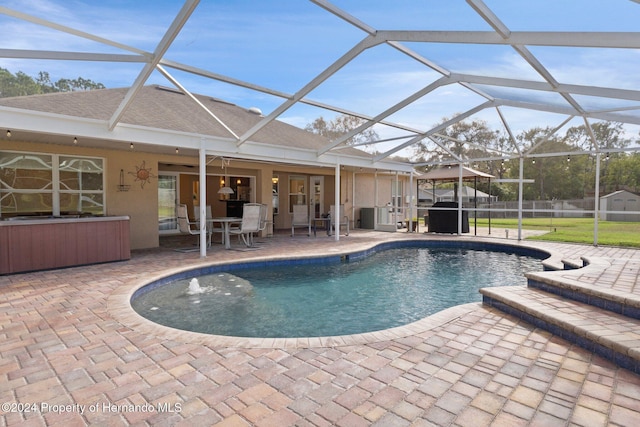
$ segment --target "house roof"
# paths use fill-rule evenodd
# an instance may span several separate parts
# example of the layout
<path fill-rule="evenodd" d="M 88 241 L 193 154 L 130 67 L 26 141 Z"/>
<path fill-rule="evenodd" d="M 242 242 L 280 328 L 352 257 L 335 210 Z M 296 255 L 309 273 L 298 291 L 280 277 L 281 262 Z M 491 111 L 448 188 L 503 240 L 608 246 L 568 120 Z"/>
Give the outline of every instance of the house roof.
<path fill-rule="evenodd" d="M 229 138 L 233 135 L 219 122 L 223 123 L 236 134 L 245 132 L 261 120 L 261 115 L 228 102 L 203 95 L 194 94 L 198 101 L 219 118 L 220 122 L 211 117 L 207 112 L 189 97 L 177 90 L 156 85 L 142 87 L 122 117 L 121 123 L 138 126 L 199 134 L 222 138 Z M 120 88 L 73 92 L 56 93 L 8 98 L 0 98 L 0 105 L 23 109 L 96 120 L 107 121 L 125 97 L 129 88 Z M 328 142 L 326 138 L 277 120 L 258 132 L 253 139 L 262 143 L 312 149 L 318 149 Z M 348 152 L 353 155 L 366 156 L 365 152 L 351 148 Z"/>
<path fill-rule="evenodd" d="M 434 169 L 422 175 L 420 178 L 435 181 L 447 181 L 458 180 L 460 176 L 460 172 L 459 165 L 453 165 Z M 474 178 L 495 178 L 492 175 L 463 166 L 462 169 L 462 176 L 463 180 L 466 180 Z"/>
<path fill-rule="evenodd" d="M 157 85 L 141 87 L 120 119 L 119 129 L 132 129 L 131 135 L 123 138 L 123 143 L 119 148 L 126 150 L 131 142 L 147 143 L 147 150 L 157 141 L 152 138 L 162 138 L 157 132 L 168 131 L 174 139 L 199 137 L 207 139 L 209 153 L 239 158 L 251 158 L 296 163 L 308 159 L 315 164 L 316 151 L 328 144 L 326 138 L 275 119 L 254 134 L 243 150 L 237 148 L 235 136 L 247 132 L 264 118 L 259 110 L 243 108 L 226 101 L 199 94 L 192 94 L 195 100 L 178 90 Z M 8 98 L 0 98 L 0 108 L 7 107 L 13 112 L 19 110 L 28 114 L 36 112 L 58 119 L 94 123 L 104 128 L 126 96 L 130 88 L 117 88 L 72 92 L 64 92 Z M 338 151 L 343 164 L 370 166 L 372 162 L 370 154 L 353 147 L 346 147 Z M 43 131 L 23 137 L 27 140 L 45 138 L 49 142 L 55 142 L 55 135 L 47 135 L 45 124 Z M 86 134 L 92 145 L 114 148 L 119 146 L 112 141 L 106 140 L 101 142 Z M 154 130 L 149 141 L 137 139 L 133 130 Z M 81 132 L 66 130 L 69 134 L 57 136 L 70 141 L 69 135 L 80 136 Z M 178 141 L 172 141 L 168 152 L 185 145 Z M 12 139 L 20 138 L 20 132 L 14 129 Z M 272 151 L 271 160 L 266 152 L 252 148 Z M 307 153 L 296 158 L 295 151 Z M 105 135 L 110 139 L 119 134 Z"/>

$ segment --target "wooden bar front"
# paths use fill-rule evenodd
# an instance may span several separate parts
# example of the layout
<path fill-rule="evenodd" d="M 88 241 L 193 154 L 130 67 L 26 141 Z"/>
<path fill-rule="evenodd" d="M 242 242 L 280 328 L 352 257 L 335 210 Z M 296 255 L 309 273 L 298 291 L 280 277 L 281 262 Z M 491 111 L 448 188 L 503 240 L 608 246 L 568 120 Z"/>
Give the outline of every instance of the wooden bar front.
<path fill-rule="evenodd" d="M 130 241 L 129 216 L 113 217 L 69 218 L 33 219 L 6 221 L 0 221 L 0 274 L 6 274 L 125 260 L 130 259 Z"/>

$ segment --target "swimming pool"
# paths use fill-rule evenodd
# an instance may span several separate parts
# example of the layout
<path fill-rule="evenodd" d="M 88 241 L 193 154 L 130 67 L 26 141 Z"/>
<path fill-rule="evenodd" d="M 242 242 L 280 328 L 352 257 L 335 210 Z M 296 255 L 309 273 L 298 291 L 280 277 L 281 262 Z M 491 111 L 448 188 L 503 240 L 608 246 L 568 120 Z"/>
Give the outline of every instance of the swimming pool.
<path fill-rule="evenodd" d="M 542 270 L 541 260 L 546 254 L 531 252 L 524 255 L 504 246 L 498 251 L 464 247 L 430 247 L 419 246 L 382 248 L 348 256 L 281 262 L 265 262 L 230 265 L 184 273 L 138 290 L 131 300 L 132 308 L 142 316 L 159 324 L 185 330 L 210 334 L 243 337 L 311 337 L 355 334 L 385 329 L 407 324 L 453 306 L 482 300 L 478 290 L 483 287 L 526 284 L 524 272 Z M 190 291 L 190 284 L 195 276 L 199 286 Z"/>

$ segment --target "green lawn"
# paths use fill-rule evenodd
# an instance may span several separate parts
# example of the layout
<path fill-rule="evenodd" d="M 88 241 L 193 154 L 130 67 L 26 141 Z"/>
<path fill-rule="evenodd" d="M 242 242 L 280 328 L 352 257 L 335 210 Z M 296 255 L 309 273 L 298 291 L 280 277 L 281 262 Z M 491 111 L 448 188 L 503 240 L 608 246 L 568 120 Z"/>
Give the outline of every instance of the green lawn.
<path fill-rule="evenodd" d="M 523 218 L 522 225 L 523 229 L 549 231 L 545 235 L 527 238 L 531 240 L 538 240 L 593 244 L 594 238 L 594 223 L 592 218 Z M 598 221 L 598 245 L 605 245 L 631 247 L 640 247 L 640 222 L 622 222 Z M 517 219 L 495 219 L 491 219 L 491 227 L 517 228 L 518 223 Z M 488 226 L 488 220 L 478 218 L 477 222 L 478 226 Z M 470 222 L 474 221 L 470 217 Z"/>

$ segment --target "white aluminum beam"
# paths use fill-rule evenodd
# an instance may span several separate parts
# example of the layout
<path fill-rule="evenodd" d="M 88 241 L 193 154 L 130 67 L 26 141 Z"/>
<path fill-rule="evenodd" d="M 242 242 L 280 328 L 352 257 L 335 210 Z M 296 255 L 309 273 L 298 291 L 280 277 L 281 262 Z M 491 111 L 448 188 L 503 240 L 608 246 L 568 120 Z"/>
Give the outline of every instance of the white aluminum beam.
<path fill-rule="evenodd" d="M 27 59 L 54 60 L 88 61 L 107 62 L 118 62 L 141 63 L 148 61 L 148 57 L 140 55 L 122 54 L 89 53 L 81 52 L 50 51 L 40 50 L 28 50 L 6 49 L 0 49 L 0 58 Z"/>
<path fill-rule="evenodd" d="M 153 53 L 153 58 L 145 65 L 140 73 L 109 121 L 108 129 L 113 130 L 120 120 L 140 89 L 144 84 L 166 52 L 182 28 L 186 23 L 198 4 L 200 0 L 186 0 L 185 3 L 159 43 Z"/>
<path fill-rule="evenodd" d="M 350 24 L 372 36 L 376 34 L 377 30 L 348 13 L 325 0 L 311 0 L 312 2 Z M 450 71 L 438 65 L 399 43 L 392 41 L 387 41 L 387 44 L 406 55 L 439 73 L 445 76 L 449 75 Z"/>
<path fill-rule="evenodd" d="M 490 24 L 499 35 L 504 38 L 508 38 L 511 33 L 510 29 L 505 25 L 501 21 L 485 3 L 480 0 L 467 0 L 467 2 L 486 22 Z"/>
<path fill-rule="evenodd" d="M 541 104 L 503 99 L 496 99 L 496 104 L 499 105 L 532 110 L 548 112 L 571 116 L 576 116 L 587 117 L 600 120 L 633 124 L 640 124 L 640 117 L 604 112 L 582 113 L 568 106 L 566 107 L 548 104 Z"/>
<path fill-rule="evenodd" d="M 482 110 L 494 105 L 493 101 L 488 101 L 467 111 L 445 122 L 444 122 L 411 140 L 375 157 L 374 160 L 378 161 L 391 155 L 415 143 L 428 136 L 438 132 L 444 129 L 452 124 L 462 120 Z"/>
<path fill-rule="evenodd" d="M 560 83 L 555 87 L 547 82 L 516 79 L 508 78 L 462 74 L 452 74 L 451 79 L 460 82 L 465 82 L 471 84 L 478 84 L 490 86 L 506 87 L 541 91 L 573 93 L 571 94 L 617 99 L 640 101 L 640 91 L 634 90 L 592 86 L 588 86 Z"/>
<path fill-rule="evenodd" d="M 376 36 L 383 41 L 444 43 L 465 44 L 515 45 L 567 47 L 615 48 L 626 49 L 640 49 L 640 39 L 636 32 L 573 32 L 551 31 L 540 32 L 534 31 L 513 31 L 506 39 L 494 31 L 444 31 L 390 30 L 378 30 Z"/>
<path fill-rule="evenodd" d="M 545 142 L 554 134 L 563 127 L 576 116 L 569 116 L 568 118 L 563 121 L 560 125 L 553 129 L 549 132 L 529 149 L 524 153 L 525 157 L 534 151 L 534 150 Z"/>
<path fill-rule="evenodd" d="M 336 61 L 318 75 L 307 84 L 268 115 L 241 136 L 238 145 L 245 143 L 249 139 L 268 124 L 274 120 L 326 80 L 338 71 L 365 50 L 380 43 L 375 37 L 367 36 Z"/>
<path fill-rule="evenodd" d="M 0 13 L 29 22 L 73 35 L 107 45 L 142 55 L 149 56 L 150 54 L 142 50 L 107 39 L 82 31 L 39 18 L 17 11 L 1 6 L 0 7 Z"/>
<path fill-rule="evenodd" d="M 319 150 L 318 153 L 320 155 L 345 142 L 351 138 L 367 129 L 410 104 L 425 96 L 425 95 L 442 86 L 450 83 L 447 77 L 441 77 L 441 78 L 416 92 L 373 118 L 338 138 Z"/>
<path fill-rule="evenodd" d="M 220 119 L 191 93 L 185 88 L 169 73 L 161 66 L 157 64 L 156 68 L 183 93 L 186 95 L 199 106 L 211 117 L 217 122 L 226 130 L 237 140 L 240 138 Z"/>
<path fill-rule="evenodd" d="M 480 0 L 466 0 L 485 21 L 489 23 L 501 37 L 505 39 L 509 38 L 511 32 L 503 22 Z M 523 45 L 512 45 L 513 49 L 537 72 L 554 88 L 558 86 L 558 82 L 527 47 Z M 561 93 L 565 100 L 577 110 L 582 112 L 584 110 L 572 96 L 566 93 Z"/>

